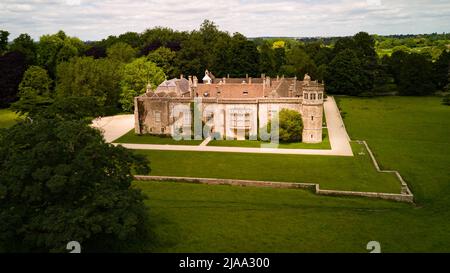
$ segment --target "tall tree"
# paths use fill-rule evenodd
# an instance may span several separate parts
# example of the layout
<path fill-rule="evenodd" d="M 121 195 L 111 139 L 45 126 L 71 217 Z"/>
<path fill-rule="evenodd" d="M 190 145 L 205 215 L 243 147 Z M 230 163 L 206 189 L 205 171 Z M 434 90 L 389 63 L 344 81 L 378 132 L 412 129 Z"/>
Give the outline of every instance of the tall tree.
<path fill-rule="evenodd" d="M 433 63 L 433 73 L 437 89 L 443 90 L 449 83 L 448 81 L 450 74 L 450 51 L 443 51 L 439 58 Z"/>
<path fill-rule="evenodd" d="M 266 41 L 262 41 L 261 43 L 262 43 L 260 47 L 259 48 L 259 61 L 260 59 L 259 68 L 260 72 L 272 77 L 276 76 L 277 73 L 276 68 L 275 53 L 270 44 Z"/>
<path fill-rule="evenodd" d="M 100 106 L 113 109 L 117 107 L 120 93 L 120 82 L 122 78 L 122 74 L 123 64 L 114 60 L 106 59 L 98 59 L 96 60 L 91 57 L 76 57 L 67 62 L 60 63 L 57 68 L 57 78 L 56 93 L 58 97 L 78 96 L 79 97 L 94 97 Z"/>
<path fill-rule="evenodd" d="M 8 31 L 0 30 L 0 56 L 7 51 L 8 43 L 8 38 L 10 33 Z"/>
<path fill-rule="evenodd" d="M 363 67 L 359 59 L 356 54 L 353 50 L 348 49 L 340 52 L 336 56 L 329 65 L 325 73 L 325 85 L 327 92 L 334 94 L 342 94 L 357 95 L 361 93 L 363 89 L 361 79 L 365 76 L 363 71 Z"/>
<path fill-rule="evenodd" d="M 21 34 L 16 38 L 15 38 L 10 46 L 10 51 L 16 51 L 22 53 L 26 58 L 27 63 L 31 65 L 36 63 L 36 45 L 32 38 L 27 34 Z"/>
<path fill-rule="evenodd" d="M 18 112 L 22 114 L 26 114 L 31 112 L 35 112 L 39 107 L 45 107 L 53 102 L 50 90 L 51 90 L 52 82 L 46 70 L 38 66 L 30 66 L 26 71 L 23 76 L 23 78 L 19 86 L 19 101 L 13 103 L 11 108 Z"/>
<path fill-rule="evenodd" d="M 137 54 L 137 50 L 128 44 L 123 42 L 119 42 L 115 44 L 114 44 L 107 49 L 107 55 L 110 59 L 125 63 L 129 62 L 135 58 Z"/>
<path fill-rule="evenodd" d="M 62 30 L 57 33 L 52 35 L 43 35 L 40 39 L 37 49 L 37 64 L 47 69 L 51 77 L 54 77 L 56 73 L 56 66 L 60 63 L 68 60 L 73 57 L 81 55 L 85 51 L 85 46 L 83 42 L 77 38 L 73 37 L 68 37 Z"/>
<path fill-rule="evenodd" d="M 151 62 L 155 63 L 158 67 L 162 68 L 164 72 L 169 78 L 174 78 L 178 76 L 175 73 L 175 62 L 176 52 L 175 52 L 168 48 L 164 47 L 161 47 L 154 51 L 149 53 L 147 57 Z"/>
<path fill-rule="evenodd" d="M 399 77 L 398 85 L 399 89 L 401 95 L 426 95 L 431 94 L 435 91 L 435 87 L 433 83 L 432 65 L 431 61 L 424 56 L 420 54 L 414 53 L 410 53 L 406 58 L 400 70 Z"/>
<path fill-rule="evenodd" d="M 26 57 L 22 53 L 18 52 L 8 52 L 0 57 L 0 108 L 9 106 L 9 104 L 17 100 L 18 86 L 22 79 L 23 74 L 27 68 Z"/>
<path fill-rule="evenodd" d="M 132 250 L 132 244 L 146 238 L 148 218 L 147 210 L 144 204 L 145 197 L 141 191 L 131 186 L 133 178 L 132 170 L 146 174 L 149 170 L 147 160 L 121 147 L 116 147 L 105 142 L 100 132 L 90 127 L 84 120 L 74 119 L 67 119 L 66 110 L 55 107 L 47 109 L 47 118 L 35 117 L 32 122 L 23 121 L 8 129 L 0 132 L 0 194 L 0 244 L 5 252 L 66 252 L 66 244 L 71 241 L 79 241 L 84 252 L 95 251 L 107 251 Z"/>
<path fill-rule="evenodd" d="M 126 65 L 125 66 L 123 72 L 123 78 L 120 84 L 121 88 L 120 102 L 124 111 L 132 112 L 134 104 L 134 97 L 138 96 L 145 93 L 147 85 L 150 84 L 152 88 L 156 88 L 165 78 L 165 75 L 162 69 L 157 66 L 146 58 L 145 57 L 141 57 Z"/>
<path fill-rule="evenodd" d="M 315 79 L 317 78 L 317 70 L 316 66 L 314 62 L 305 51 L 301 47 L 297 46 L 288 52 L 286 58 L 286 64 L 281 67 L 281 72 L 285 75 L 291 77 L 296 76 L 300 79 L 303 79 L 304 75 L 307 73 Z"/>

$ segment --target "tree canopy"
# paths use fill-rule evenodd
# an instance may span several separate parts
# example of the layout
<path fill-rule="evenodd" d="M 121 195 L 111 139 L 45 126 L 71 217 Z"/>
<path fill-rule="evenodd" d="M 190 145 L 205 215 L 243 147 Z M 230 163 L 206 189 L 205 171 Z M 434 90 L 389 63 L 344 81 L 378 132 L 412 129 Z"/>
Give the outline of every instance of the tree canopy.
<path fill-rule="evenodd" d="M 0 130 L 0 245 L 3 251 L 14 252 L 65 252 L 66 244 L 71 241 L 78 241 L 85 252 L 94 251 L 114 251 L 130 247 L 132 240 L 143 239 L 147 233 L 148 214 L 143 201 L 145 197 L 139 190 L 131 187 L 133 169 L 139 173 L 149 173 L 148 161 L 124 148 L 105 143 L 99 131 L 88 126 L 88 121 L 79 118 L 84 115 L 78 107 L 72 107 L 74 113 L 70 111 L 71 105 L 81 106 L 75 98 L 68 101 L 64 99 L 57 102 L 40 114 L 33 116 L 32 121 L 27 119 L 8 129 Z"/>

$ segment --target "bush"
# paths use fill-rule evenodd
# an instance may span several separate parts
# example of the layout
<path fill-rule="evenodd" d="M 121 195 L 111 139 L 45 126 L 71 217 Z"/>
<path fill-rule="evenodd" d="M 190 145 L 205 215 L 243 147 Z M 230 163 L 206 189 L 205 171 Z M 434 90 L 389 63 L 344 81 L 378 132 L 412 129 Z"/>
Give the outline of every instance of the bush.
<path fill-rule="evenodd" d="M 299 112 L 292 110 L 286 109 L 282 109 L 279 113 L 279 138 L 280 142 L 301 142 L 302 138 L 303 125 L 302 118 Z M 267 130 L 269 132 L 271 131 L 272 121 L 268 121 Z"/>

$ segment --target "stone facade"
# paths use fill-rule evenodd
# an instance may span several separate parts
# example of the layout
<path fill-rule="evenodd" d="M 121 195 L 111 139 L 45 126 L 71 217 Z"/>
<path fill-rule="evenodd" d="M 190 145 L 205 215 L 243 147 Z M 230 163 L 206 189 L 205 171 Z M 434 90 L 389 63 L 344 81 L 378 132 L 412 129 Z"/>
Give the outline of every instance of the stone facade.
<path fill-rule="evenodd" d="M 140 134 L 172 134 L 176 132 L 187 132 L 191 133 L 194 126 L 200 123 L 194 120 L 193 112 L 197 111 L 201 117 L 201 126 L 207 125 L 208 133 L 228 139 L 256 139 L 261 128 L 282 109 L 289 109 L 297 111 L 302 115 L 304 127 L 302 141 L 308 143 L 317 143 L 322 141 L 323 102 L 324 96 L 324 86 L 316 81 L 312 81 L 307 74 L 302 82 L 294 78 L 279 77 L 272 79 L 263 75 L 259 78 L 225 78 L 217 79 L 210 72 L 206 71 L 202 83 L 198 83 L 197 77 L 180 78 L 163 82 L 154 92 L 148 88 L 146 94 L 135 98 L 135 133 Z"/>

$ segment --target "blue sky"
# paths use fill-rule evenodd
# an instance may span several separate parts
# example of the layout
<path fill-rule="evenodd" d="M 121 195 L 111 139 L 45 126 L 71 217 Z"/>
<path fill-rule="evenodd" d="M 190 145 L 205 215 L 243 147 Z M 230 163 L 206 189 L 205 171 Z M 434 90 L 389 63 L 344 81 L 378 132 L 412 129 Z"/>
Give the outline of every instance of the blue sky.
<path fill-rule="evenodd" d="M 54 33 L 61 29 L 68 34 L 86 40 L 95 40 L 129 31 L 141 32 L 155 26 L 164 26 L 179 30 L 196 30 L 204 19 L 212 20 L 223 30 L 231 32 L 239 32 L 249 37 L 264 36 L 292 36 L 296 37 L 313 36 L 333 36 L 352 35 L 359 31 L 380 34 L 433 33 L 450 32 L 450 0 L 411 0 L 342 0 L 338 1 L 324 0 L 218 0 L 158 0 L 152 1 L 140 0 L 0 0 L 0 29 L 8 30 L 11 34 L 10 38 L 13 39 L 21 33 L 28 33 L 35 39 L 44 34 Z"/>

